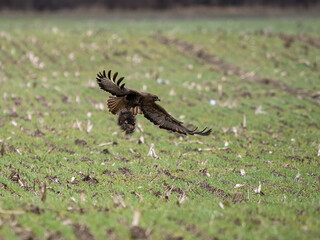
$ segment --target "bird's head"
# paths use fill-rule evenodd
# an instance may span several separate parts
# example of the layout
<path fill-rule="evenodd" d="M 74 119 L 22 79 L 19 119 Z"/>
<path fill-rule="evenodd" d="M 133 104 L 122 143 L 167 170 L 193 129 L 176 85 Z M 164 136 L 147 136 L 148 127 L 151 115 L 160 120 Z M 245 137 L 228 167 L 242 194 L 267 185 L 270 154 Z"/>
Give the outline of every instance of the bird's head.
<path fill-rule="evenodd" d="M 159 97 L 155 95 L 154 94 L 141 92 L 142 95 L 144 96 L 145 100 L 150 101 L 151 103 L 151 101 L 155 102 L 156 101 L 160 101 Z"/>
<path fill-rule="evenodd" d="M 158 96 L 154 95 L 153 96 L 153 100 L 156 101 L 160 101 L 160 98 Z"/>

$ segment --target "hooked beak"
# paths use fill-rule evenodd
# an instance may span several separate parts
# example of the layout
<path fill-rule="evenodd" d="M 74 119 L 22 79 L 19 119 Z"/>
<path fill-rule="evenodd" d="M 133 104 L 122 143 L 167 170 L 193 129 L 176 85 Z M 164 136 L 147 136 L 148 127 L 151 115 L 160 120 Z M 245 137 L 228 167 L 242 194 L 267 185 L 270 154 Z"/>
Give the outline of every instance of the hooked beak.
<path fill-rule="evenodd" d="M 161 101 L 158 97 L 156 101 Z"/>

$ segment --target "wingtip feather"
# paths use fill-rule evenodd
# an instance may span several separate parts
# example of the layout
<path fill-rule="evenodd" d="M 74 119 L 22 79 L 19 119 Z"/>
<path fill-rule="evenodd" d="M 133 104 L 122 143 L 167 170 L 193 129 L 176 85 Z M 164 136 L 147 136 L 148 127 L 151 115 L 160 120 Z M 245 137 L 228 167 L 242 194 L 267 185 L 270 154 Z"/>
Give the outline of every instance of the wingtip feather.
<path fill-rule="evenodd" d="M 113 75 L 113 79 L 112 79 L 115 83 L 118 73 L 118 72 L 117 72 Z"/>
<path fill-rule="evenodd" d="M 209 136 L 212 131 L 212 129 L 207 130 L 207 127 L 205 128 L 201 131 L 196 132 L 197 128 L 195 130 L 187 132 L 190 133 L 188 134 L 194 135 Z"/>
<path fill-rule="evenodd" d="M 120 84 L 124 79 L 124 77 L 122 77 L 118 79 L 117 84 L 119 87 L 120 85 Z"/>

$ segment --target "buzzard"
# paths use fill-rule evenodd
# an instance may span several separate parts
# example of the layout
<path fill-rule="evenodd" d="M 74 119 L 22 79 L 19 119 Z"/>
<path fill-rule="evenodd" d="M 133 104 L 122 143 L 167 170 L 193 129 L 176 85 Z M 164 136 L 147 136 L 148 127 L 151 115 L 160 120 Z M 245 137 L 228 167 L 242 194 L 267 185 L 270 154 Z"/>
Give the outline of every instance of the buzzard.
<path fill-rule="evenodd" d="M 125 77 L 121 77 L 117 81 L 118 71 L 112 77 L 111 70 L 110 70 L 107 75 L 105 71 L 97 73 L 97 82 L 100 88 L 112 94 L 107 101 L 107 105 L 110 112 L 115 115 L 119 115 L 118 122 L 122 129 L 126 131 L 127 134 L 133 133 L 135 126 L 136 115 L 141 114 L 160 128 L 186 135 L 188 134 L 195 135 L 207 136 L 211 133 L 211 129 L 207 130 L 207 127 L 201 131 L 197 131 L 197 128 L 191 130 L 182 125 L 182 123 L 173 117 L 162 107 L 155 102 L 160 100 L 156 95 L 149 93 L 141 92 L 125 87 L 125 83 L 121 84 Z"/>

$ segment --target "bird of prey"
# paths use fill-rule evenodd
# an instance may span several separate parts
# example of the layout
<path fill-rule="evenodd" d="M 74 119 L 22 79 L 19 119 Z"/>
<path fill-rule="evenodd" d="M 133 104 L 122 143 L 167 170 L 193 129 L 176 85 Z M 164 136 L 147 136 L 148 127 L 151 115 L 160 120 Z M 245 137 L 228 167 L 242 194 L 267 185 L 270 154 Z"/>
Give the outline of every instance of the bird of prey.
<path fill-rule="evenodd" d="M 101 89 L 112 94 L 107 101 L 107 105 L 110 112 L 115 115 L 119 115 L 118 122 L 122 129 L 126 131 L 127 134 L 134 133 L 136 114 L 142 114 L 146 118 L 159 127 L 159 128 L 185 135 L 189 134 L 194 135 L 208 136 L 212 130 L 206 128 L 201 131 L 197 131 L 197 128 L 191 130 L 181 124 L 183 123 L 173 117 L 162 107 L 155 102 L 160 100 L 156 95 L 149 93 L 141 92 L 125 87 L 125 83 L 121 84 L 125 77 L 121 77 L 117 81 L 118 71 L 112 77 L 111 70 L 110 70 L 107 75 L 105 71 L 97 73 L 97 83 Z"/>

